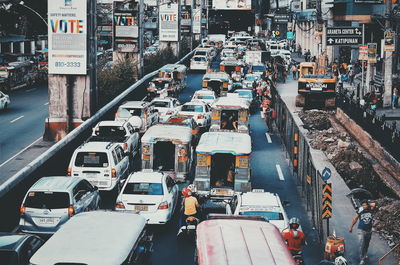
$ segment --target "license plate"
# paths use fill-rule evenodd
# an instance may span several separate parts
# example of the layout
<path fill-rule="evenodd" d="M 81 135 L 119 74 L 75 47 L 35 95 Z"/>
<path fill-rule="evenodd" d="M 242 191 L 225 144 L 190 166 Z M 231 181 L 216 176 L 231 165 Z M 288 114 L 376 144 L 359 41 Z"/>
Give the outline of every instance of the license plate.
<path fill-rule="evenodd" d="M 97 177 L 97 174 L 95 173 L 87 173 L 86 172 L 85 177 L 89 178 L 93 178 Z"/>
<path fill-rule="evenodd" d="M 98 186 L 99 182 L 97 181 L 88 181 L 94 186 Z"/>
<path fill-rule="evenodd" d="M 227 189 L 215 189 L 215 195 L 229 195 L 229 190 Z"/>
<path fill-rule="evenodd" d="M 54 219 L 52 218 L 39 218 L 38 220 L 40 224 L 54 224 Z"/>
<path fill-rule="evenodd" d="M 148 211 L 148 206 L 144 205 L 136 205 L 135 208 L 136 211 Z"/>

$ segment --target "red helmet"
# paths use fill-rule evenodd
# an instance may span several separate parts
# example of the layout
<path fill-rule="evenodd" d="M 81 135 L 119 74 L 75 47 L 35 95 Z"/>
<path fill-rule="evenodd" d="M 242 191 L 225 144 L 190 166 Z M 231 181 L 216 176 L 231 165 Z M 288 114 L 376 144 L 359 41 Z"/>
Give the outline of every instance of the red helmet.
<path fill-rule="evenodd" d="M 187 188 L 184 188 L 182 191 L 183 196 L 186 198 L 190 196 L 189 193 L 191 193 L 191 190 Z"/>

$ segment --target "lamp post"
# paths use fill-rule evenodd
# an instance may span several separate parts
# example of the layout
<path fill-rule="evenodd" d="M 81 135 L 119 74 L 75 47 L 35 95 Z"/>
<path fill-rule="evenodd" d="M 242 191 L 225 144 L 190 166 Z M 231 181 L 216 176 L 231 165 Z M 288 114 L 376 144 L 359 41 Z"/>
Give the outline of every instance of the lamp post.
<path fill-rule="evenodd" d="M 22 6 L 36 14 L 36 15 L 40 17 L 40 18 L 45 24 L 47 28 L 48 26 L 48 24 L 46 20 L 36 11 L 30 7 L 23 4 L 25 3 L 22 1 L 21 1 L 17 4 L 21 6 Z"/>

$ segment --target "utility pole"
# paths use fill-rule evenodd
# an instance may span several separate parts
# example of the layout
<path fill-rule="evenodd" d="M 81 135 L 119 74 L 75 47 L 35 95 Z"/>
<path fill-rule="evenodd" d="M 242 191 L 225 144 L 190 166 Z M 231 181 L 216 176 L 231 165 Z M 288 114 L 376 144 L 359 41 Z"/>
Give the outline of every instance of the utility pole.
<path fill-rule="evenodd" d="M 385 55 L 384 68 L 384 86 L 383 103 L 383 107 L 390 107 L 391 105 L 392 89 L 392 74 L 393 56 L 393 52 L 391 51 L 386 51 L 388 50 L 384 51 Z M 391 29 L 391 21 L 392 15 L 391 17 L 392 9 L 392 2 L 391 0 L 387 0 L 386 3 L 386 14 L 385 31 L 390 31 Z"/>

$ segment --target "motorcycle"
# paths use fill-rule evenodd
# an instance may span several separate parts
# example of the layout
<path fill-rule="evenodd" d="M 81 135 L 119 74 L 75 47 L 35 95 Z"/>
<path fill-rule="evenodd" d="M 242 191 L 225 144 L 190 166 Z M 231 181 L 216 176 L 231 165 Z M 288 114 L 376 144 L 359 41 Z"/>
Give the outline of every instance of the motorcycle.
<path fill-rule="evenodd" d="M 292 252 L 292 255 L 294 260 L 297 265 L 303 265 L 305 264 L 304 261 L 302 253 L 302 251 L 297 251 L 299 252 Z"/>
<path fill-rule="evenodd" d="M 183 238 L 190 239 L 194 241 L 195 241 L 196 237 L 197 224 L 198 226 L 199 222 L 201 221 L 197 218 L 193 216 L 188 216 L 185 221 L 185 223 L 179 230 L 177 236 L 179 238 Z"/>

